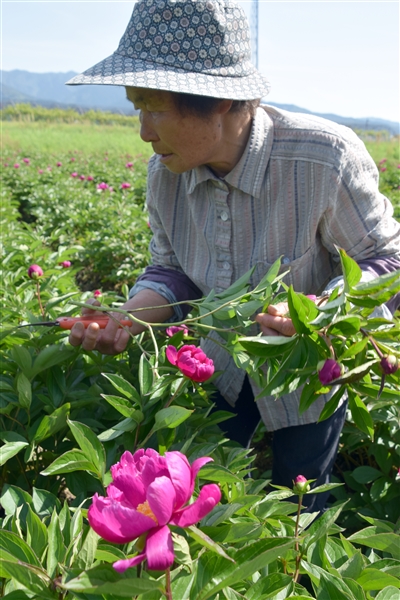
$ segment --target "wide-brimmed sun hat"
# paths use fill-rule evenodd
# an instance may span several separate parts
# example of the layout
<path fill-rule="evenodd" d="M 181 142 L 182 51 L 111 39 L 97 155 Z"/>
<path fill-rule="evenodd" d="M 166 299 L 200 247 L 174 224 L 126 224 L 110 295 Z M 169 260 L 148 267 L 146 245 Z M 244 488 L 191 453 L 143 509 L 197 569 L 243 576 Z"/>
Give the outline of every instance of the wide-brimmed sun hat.
<path fill-rule="evenodd" d="M 89 84 L 120 85 L 163 90 L 237 100 L 249 100 L 261 98 L 269 92 L 269 81 L 251 64 L 250 36 L 247 18 L 242 8 L 229 0 L 139 0 L 134 7 L 132 16 L 116 52 L 81 74 L 69 80 L 67 85 Z"/>

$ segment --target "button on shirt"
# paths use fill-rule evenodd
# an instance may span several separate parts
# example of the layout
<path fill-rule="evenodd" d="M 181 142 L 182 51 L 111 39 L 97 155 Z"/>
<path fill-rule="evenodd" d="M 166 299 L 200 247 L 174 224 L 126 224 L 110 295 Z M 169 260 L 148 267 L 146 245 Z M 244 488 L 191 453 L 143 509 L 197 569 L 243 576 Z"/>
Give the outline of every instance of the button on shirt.
<path fill-rule="evenodd" d="M 256 285 L 278 257 L 282 257 L 282 268 L 290 271 L 283 281 L 305 294 L 321 292 L 338 271 L 339 259 L 335 246 L 341 247 L 357 262 L 377 256 L 393 256 L 400 259 L 400 226 L 393 218 L 393 206 L 378 190 L 378 171 L 360 139 L 349 129 L 317 117 L 292 113 L 265 106 L 257 109 L 247 146 L 239 162 L 224 179 L 220 179 L 205 165 L 179 175 L 169 172 L 155 154 L 149 161 L 147 203 L 153 236 L 150 247 L 154 265 L 186 274 L 205 296 L 211 290 L 222 291 L 254 266 L 252 285 Z M 328 397 L 322 396 L 302 415 L 298 414 L 299 390 L 278 400 L 268 397 L 258 401 L 262 418 L 269 430 L 316 422 Z M 222 374 L 215 383 L 228 402 L 234 404 L 246 374 L 236 367 L 228 353 L 210 339 L 206 339 L 202 347 Z M 139 281 L 132 290 L 132 295 L 145 286 L 154 289 L 170 301 L 174 298 L 157 282 Z M 255 396 L 260 391 L 253 385 Z"/>

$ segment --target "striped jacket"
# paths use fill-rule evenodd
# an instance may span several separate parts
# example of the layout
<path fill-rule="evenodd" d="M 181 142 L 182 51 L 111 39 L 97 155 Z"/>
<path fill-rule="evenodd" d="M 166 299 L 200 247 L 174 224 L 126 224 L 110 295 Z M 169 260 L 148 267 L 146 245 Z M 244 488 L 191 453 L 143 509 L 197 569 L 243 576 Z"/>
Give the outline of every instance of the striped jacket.
<path fill-rule="evenodd" d="M 335 246 L 341 247 L 363 267 L 363 261 L 378 257 L 393 257 L 396 266 L 400 266 L 400 225 L 394 220 L 392 204 L 378 191 L 378 171 L 360 139 L 349 129 L 317 117 L 286 112 L 270 106 L 263 106 L 257 109 L 247 146 L 240 160 L 231 172 L 221 180 L 207 166 L 201 166 L 180 175 L 169 172 L 154 154 L 149 163 L 147 204 L 153 236 L 150 246 L 153 264 L 132 290 L 132 295 L 144 287 L 151 287 L 172 302 L 190 297 L 190 293 L 184 291 L 185 280 L 202 294 L 207 294 L 212 289 L 222 291 L 255 265 L 252 285 L 257 284 L 274 261 L 281 256 L 284 269 L 291 268 L 285 282 L 305 294 L 319 294 L 338 273 L 339 259 Z M 272 430 L 316 421 L 328 397 L 323 395 L 302 415 L 298 414 L 299 390 L 278 400 L 268 397 L 258 400 L 261 415 L 268 429 Z M 245 373 L 237 368 L 228 354 L 210 339 L 205 339 L 203 348 L 221 374 L 215 382 L 223 396 L 233 405 L 241 388 Z M 166 277 L 152 276 L 165 269 Z M 253 385 L 255 396 L 260 391 Z"/>

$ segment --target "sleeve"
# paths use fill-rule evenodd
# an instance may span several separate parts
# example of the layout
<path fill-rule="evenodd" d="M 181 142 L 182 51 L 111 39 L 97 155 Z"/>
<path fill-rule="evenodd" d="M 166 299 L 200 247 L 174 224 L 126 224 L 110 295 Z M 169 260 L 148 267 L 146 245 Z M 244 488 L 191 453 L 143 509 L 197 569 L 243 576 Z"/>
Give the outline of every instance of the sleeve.
<path fill-rule="evenodd" d="M 341 142 L 338 152 L 338 159 L 332 171 L 332 175 L 329 198 L 329 204 L 320 223 L 320 230 L 323 244 L 333 256 L 337 255 L 335 246 L 341 247 L 358 263 L 366 259 L 386 257 L 393 257 L 400 261 L 400 224 L 393 218 L 393 207 L 389 200 L 379 192 L 378 183 L 378 170 L 363 143 L 351 131 L 347 139 Z"/>

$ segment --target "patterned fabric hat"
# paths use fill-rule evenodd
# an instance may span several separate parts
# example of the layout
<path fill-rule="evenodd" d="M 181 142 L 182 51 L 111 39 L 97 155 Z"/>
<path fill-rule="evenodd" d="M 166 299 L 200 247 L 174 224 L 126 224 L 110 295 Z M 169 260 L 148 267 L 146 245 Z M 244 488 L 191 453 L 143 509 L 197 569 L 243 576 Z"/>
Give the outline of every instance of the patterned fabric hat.
<path fill-rule="evenodd" d="M 261 98 L 269 92 L 269 82 L 251 63 L 249 27 L 245 13 L 240 6 L 229 0 L 139 0 L 134 7 L 132 17 L 116 51 L 110 56 L 84 72 L 68 81 L 67 85 L 90 84 L 120 85 L 163 90 L 237 100 L 249 100 Z"/>

